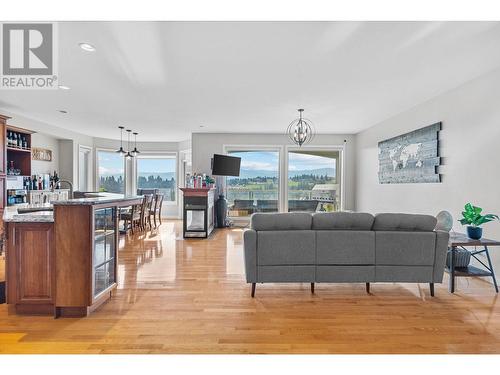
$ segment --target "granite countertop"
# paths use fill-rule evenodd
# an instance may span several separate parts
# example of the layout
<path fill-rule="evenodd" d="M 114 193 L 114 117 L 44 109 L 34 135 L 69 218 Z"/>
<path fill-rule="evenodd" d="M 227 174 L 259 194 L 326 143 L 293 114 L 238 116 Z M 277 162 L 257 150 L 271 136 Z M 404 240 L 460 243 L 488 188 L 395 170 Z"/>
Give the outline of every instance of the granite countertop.
<path fill-rule="evenodd" d="M 75 199 L 55 201 L 51 203 L 54 205 L 89 205 L 100 204 L 121 202 L 125 202 L 140 199 L 142 199 L 142 196 L 134 195 L 129 195 L 110 193 L 102 192 L 97 193 L 88 193 L 86 198 L 79 198 Z"/>
<path fill-rule="evenodd" d="M 13 206 L 9 206 L 4 209 L 3 218 L 4 222 L 54 222 L 53 206 L 58 205 L 90 205 L 122 202 L 126 204 L 127 202 L 142 199 L 142 196 L 128 196 L 123 194 L 103 193 L 88 193 L 86 198 L 82 198 L 60 201 L 55 201 L 51 203 L 39 204 L 20 204 Z M 28 210 L 41 210 L 39 211 L 29 212 L 23 213 L 18 211 L 23 209 Z"/>
<path fill-rule="evenodd" d="M 4 209 L 3 218 L 3 222 L 47 222 L 49 223 L 54 222 L 53 210 L 53 206 L 48 203 L 43 204 L 19 204 L 15 206 L 9 206 Z M 17 209 L 45 209 L 47 210 L 25 213 L 19 213 Z"/>

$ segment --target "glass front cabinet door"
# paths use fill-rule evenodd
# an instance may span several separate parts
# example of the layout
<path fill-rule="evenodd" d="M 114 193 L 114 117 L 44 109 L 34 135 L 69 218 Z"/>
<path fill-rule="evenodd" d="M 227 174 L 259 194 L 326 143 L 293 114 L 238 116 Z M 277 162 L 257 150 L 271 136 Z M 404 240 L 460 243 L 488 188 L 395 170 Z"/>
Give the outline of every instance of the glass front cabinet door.
<path fill-rule="evenodd" d="M 100 208 L 94 210 L 94 237 L 93 260 L 93 297 L 95 298 L 105 291 L 116 282 L 115 270 L 116 256 L 117 220 L 116 219 L 116 208 L 113 207 L 109 208 Z"/>

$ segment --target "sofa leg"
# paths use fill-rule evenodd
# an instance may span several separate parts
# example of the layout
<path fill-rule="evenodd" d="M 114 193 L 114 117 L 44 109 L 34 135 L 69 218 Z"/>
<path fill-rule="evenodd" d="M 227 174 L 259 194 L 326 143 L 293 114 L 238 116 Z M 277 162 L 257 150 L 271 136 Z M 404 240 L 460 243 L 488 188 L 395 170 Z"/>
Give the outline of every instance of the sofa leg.
<path fill-rule="evenodd" d="M 252 283 L 251 296 L 253 299 L 255 295 L 256 283 Z"/>
<path fill-rule="evenodd" d="M 311 293 L 314 294 L 315 290 L 315 283 L 311 283 Z"/>
<path fill-rule="evenodd" d="M 434 296 L 434 283 L 429 283 L 430 289 L 430 293 L 433 298 Z"/>
<path fill-rule="evenodd" d="M 370 291 L 370 284 L 368 281 L 366 284 L 366 293 L 368 293 L 369 295 Z"/>

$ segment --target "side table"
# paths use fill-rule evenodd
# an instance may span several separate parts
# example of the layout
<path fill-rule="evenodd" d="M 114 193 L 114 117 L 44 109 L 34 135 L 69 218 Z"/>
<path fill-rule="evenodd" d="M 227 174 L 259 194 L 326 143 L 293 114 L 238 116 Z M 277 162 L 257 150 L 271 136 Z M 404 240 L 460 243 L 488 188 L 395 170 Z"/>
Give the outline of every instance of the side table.
<path fill-rule="evenodd" d="M 469 239 L 465 234 L 455 233 L 450 233 L 449 243 L 448 245 L 451 250 L 450 267 L 445 266 L 445 271 L 450 274 L 449 289 L 450 293 L 454 293 L 455 289 L 455 277 L 491 277 L 497 294 L 498 292 L 498 287 L 494 272 L 493 266 L 491 260 L 488 247 L 493 246 L 500 246 L 500 242 L 499 241 L 482 238 L 478 240 Z M 472 257 L 473 257 L 485 268 L 480 268 L 470 265 L 467 267 L 454 267 L 454 260 L 456 251 L 459 247 L 470 252 Z M 485 252 L 487 264 L 476 256 Z M 474 247 L 474 250 L 465 249 L 468 247 Z M 479 250 L 475 249 L 479 246 Z"/>

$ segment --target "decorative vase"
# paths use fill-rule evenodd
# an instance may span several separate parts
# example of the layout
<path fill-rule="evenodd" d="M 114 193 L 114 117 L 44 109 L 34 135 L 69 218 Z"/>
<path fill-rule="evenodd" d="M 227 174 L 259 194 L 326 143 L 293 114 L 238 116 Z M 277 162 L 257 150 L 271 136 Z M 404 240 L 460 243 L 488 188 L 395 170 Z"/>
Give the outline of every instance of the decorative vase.
<path fill-rule="evenodd" d="M 227 206 L 228 208 L 227 201 L 222 193 L 220 194 L 218 199 L 215 204 L 217 228 L 222 228 L 226 227 Z"/>
<path fill-rule="evenodd" d="M 467 226 L 467 233 L 468 237 L 475 240 L 479 240 L 482 236 L 482 229 L 481 227 Z"/>

